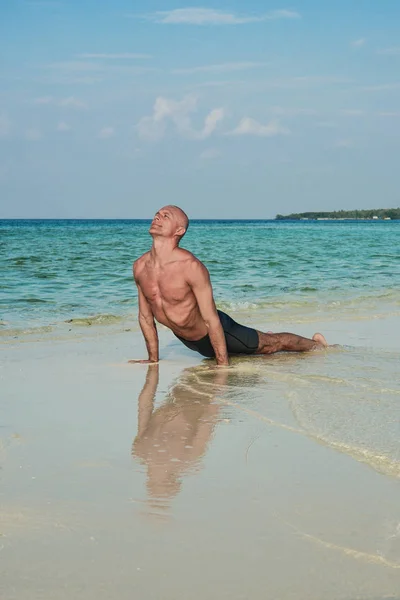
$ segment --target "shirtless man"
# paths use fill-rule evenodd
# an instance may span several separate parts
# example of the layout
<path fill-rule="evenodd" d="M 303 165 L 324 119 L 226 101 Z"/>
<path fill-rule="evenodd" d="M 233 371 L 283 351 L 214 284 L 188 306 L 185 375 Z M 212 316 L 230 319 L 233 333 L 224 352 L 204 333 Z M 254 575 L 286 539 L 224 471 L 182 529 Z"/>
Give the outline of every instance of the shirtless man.
<path fill-rule="evenodd" d="M 281 351 L 302 352 L 323 348 L 328 345 L 322 334 L 317 333 L 310 339 L 289 333 L 265 333 L 236 323 L 231 317 L 216 309 L 208 270 L 192 253 L 179 247 L 179 243 L 190 225 L 187 215 L 178 207 L 169 205 L 159 210 L 153 219 L 149 232 L 153 239 L 152 248 L 133 263 L 133 274 L 138 289 L 139 309 L 139 321 L 148 351 L 148 360 L 129 361 L 133 363 L 155 363 L 159 361 L 159 345 L 155 320 L 169 328 L 185 345 L 206 357 L 215 357 L 218 366 L 225 366 L 229 365 L 228 356 L 234 354 L 270 354 Z"/>

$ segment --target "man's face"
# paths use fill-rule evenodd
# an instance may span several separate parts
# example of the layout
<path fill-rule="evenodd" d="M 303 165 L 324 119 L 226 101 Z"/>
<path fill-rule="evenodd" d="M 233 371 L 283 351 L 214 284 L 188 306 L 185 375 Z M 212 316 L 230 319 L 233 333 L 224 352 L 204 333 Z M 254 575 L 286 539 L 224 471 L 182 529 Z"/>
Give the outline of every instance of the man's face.
<path fill-rule="evenodd" d="M 164 237 L 168 238 L 172 238 L 176 233 L 179 226 L 177 220 L 173 207 L 166 206 L 158 211 L 157 212 L 154 217 L 151 225 L 149 231 L 150 234 Z"/>

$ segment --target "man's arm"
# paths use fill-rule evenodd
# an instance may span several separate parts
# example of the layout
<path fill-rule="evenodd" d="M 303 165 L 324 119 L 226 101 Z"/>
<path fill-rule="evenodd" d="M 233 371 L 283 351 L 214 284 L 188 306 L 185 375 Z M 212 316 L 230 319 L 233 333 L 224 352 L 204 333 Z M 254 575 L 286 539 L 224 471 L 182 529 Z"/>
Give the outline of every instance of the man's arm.
<path fill-rule="evenodd" d="M 188 269 L 187 279 L 197 301 L 201 315 L 207 327 L 211 343 L 215 352 L 217 364 L 221 366 L 227 366 L 229 363 L 225 337 L 216 308 L 209 274 L 207 269 L 199 260 L 192 263 Z"/>
<path fill-rule="evenodd" d="M 148 360 L 131 360 L 130 363 L 153 363 L 159 361 L 159 347 L 158 336 L 153 314 L 150 306 L 140 287 L 137 277 L 135 275 L 135 282 L 137 286 L 138 292 L 139 314 L 138 318 L 141 330 L 143 334 L 148 352 Z"/>
<path fill-rule="evenodd" d="M 154 317 L 149 304 L 142 291 L 139 284 L 137 284 L 138 289 L 139 307 L 139 322 L 145 341 L 148 352 L 148 362 L 159 362 L 159 346 L 158 335 L 154 319 Z"/>
<path fill-rule="evenodd" d="M 154 401 L 159 380 L 159 364 L 149 364 L 149 365 L 144 386 L 138 398 L 138 431 L 136 439 L 139 439 L 146 431 L 151 420 L 154 406 Z"/>

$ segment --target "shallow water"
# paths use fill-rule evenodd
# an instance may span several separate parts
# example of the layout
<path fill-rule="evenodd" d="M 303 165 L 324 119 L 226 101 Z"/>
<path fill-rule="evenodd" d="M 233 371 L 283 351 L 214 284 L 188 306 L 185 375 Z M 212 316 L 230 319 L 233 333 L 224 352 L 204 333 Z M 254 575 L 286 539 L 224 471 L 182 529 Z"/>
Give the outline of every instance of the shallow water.
<path fill-rule="evenodd" d="M 141 345 L 137 335 L 122 333 L 110 337 L 111 344 L 91 340 L 8 345 L 0 375 L 4 395 L 1 406 L 0 480 L 2 485 L 0 589 L 9 600 L 85 598 L 162 598 L 168 600 L 229 598 L 234 600 L 274 598 L 285 600 L 340 600 L 394 597 L 400 585 L 400 505 L 398 437 L 398 380 L 394 368 L 400 357 L 399 352 L 350 346 L 321 353 L 233 359 L 230 370 L 212 369 L 212 360 L 193 364 L 193 355 L 164 333 L 161 340 L 166 356 L 158 367 L 128 366 L 120 359 Z M 393 369 L 391 381 L 384 379 L 388 362 Z"/>

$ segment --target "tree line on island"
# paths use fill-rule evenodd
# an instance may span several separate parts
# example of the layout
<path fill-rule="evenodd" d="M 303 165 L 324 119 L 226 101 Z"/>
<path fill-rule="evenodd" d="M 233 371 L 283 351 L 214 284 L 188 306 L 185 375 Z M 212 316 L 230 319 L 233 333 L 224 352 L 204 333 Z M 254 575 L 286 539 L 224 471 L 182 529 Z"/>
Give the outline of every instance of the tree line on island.
<path fill-rule="evenodd" d="M 379 209 L 357 210 L 352 210 L 348 211 L 342 210 L 330 212 L 314 212 L 294 213 L 286 215 L 276 214 L 276 220 L 300 220 L 337 219 L 351 219 L 355 220 L 360 219 L 384 219 L 391 220 L 400 219 L 400 208 L 393 208 L 389 209 Z"/>

